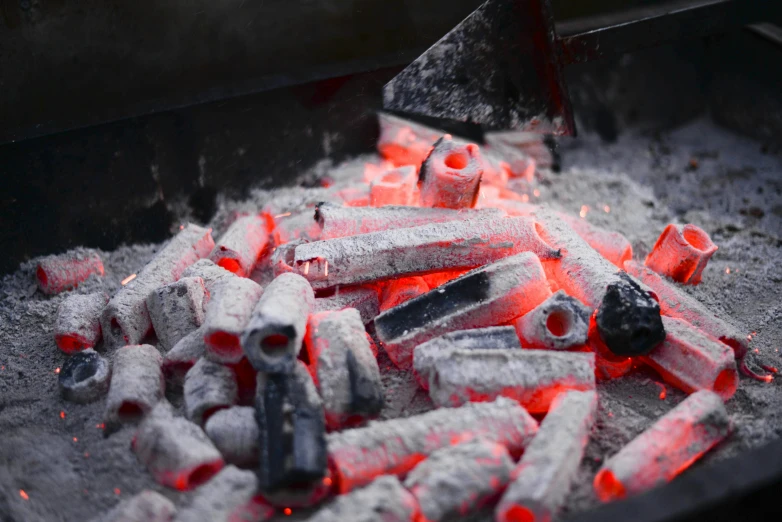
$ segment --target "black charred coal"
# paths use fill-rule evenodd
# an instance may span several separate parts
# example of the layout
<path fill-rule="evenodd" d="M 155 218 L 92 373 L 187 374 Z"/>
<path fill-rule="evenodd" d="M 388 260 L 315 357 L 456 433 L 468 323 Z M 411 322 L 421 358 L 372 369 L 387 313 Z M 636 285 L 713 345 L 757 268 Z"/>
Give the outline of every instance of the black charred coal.
<path fill-rule="evenodd" d="M 69 401 L 79 403 L 86 403 L 94 401 L 107 393 L 109 385 L 110 369 L 109 362 L 92 349 L 88 349 L 77 353 L 68 358 L 63 365 L 59 375 L 59 385 L 63 398 Z"/>
<path fill-rule="evenodd" d="M 258 373 L 255 407 L 260 436 L 260 486 L 265 491 L 274 491 L 292 488 L 305 488 L 325 477 L 327 462 L 325 431 L 325 417 L 322 403 L 309 373 L 303 364 L 299 363 L 291 374 L 270 374 Z"/>
<path fill-rule="evenodd" d="M 346 354 L 346 362 L 349 376 L 351 397 L 350 406 L 351 413 L 369 417 L 378 416 L 384 404 L 384 397 L 381 388 L 378 387 L 378 381 L 374 379 L 367 368 L 358 362 L 352 350 L 348 350 Z"/>
<path fill-rule="evenodd" d="M 597 312 L 596 321 L 599 333 L 603 341 L 612 353 L 622 356 L 636 356 L 648 353 L 665 339 L 665 332 L 661 317 L 659 304 L 649 293 L 645 291 L 626 273 L 620 273 L 621 282 L 609 285 Z"/>

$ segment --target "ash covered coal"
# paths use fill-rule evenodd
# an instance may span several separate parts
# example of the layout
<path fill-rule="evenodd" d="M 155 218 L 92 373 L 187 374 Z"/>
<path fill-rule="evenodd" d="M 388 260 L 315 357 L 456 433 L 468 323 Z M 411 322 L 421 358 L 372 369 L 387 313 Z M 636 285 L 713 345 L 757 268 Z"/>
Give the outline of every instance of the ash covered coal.
<path fill-rule="evenodd" d="M 782 345 L 782 211 L 781 158 L 758 153 L 759 144 L 728 133 L 705 119 L 652 138 L 630 131 L 608 146 L 591 134 L 561 144 L 563 167 L 559 174 L 539 169 L 535 183 L 511 178 L 508 187 L 520 189 L 530 203 L 543 203 L 606 229 L 620 232 L 631 241 L 636 260 L 644 260 L 667 223 L 691 223 L 703 229 L 719 247 L 703 272 L 701 284 L 684 290 L 749 337 L 749 365 L 780 366 L 778 350 Z M 35 259 L 0 281 L 0 479 L 0 513 L 12 520 L 90 520 L 144 490 L 158 491 L 183 510 L 199 492 L 183 493 L 158 485 L 130 449 L 135 427 L 125 427 L 109 436 L 104 436 L 104 400 L 81 405 L 63 400 L 57 380 L 68 356 L 53 343 L 59 304 L 70 295 L 115 294 L 124 279 L 137 272 L 165 245 L 125 246 L 113 252 L 100 252 L 106 275 L 91 275 L 73 290 L 49 297 L 37 290 Z M 594 428 L 560 515 L 563 519 L 599 504 L 591 482 L 603 464 L 687 396 L 652 371 L 637 368 L 621 378 L 597 382 L 599 401 Z M 255 191 L 247 201 L 223 201 L 210 226 L 218 239 L 239 214 L 263 209 L 272 217 L 289 212 L 307 212 L 322 200 L 342 204 L 338 193 L 363 177 L 367 161 L 378 163 L 377 156 L 365 156 L 335 167 L 326 161 L 307 176 L 330 180 L 333 188 Z M 742 377 L 735 395 L 725 405 L 735 430 L 724 442 L 703 458 L 702 462 L 725 459 L 768 441 L 782 431 L 782 392 L 777 379 L 767 384 Z M 385 401 L 379 418 L 389 420 L 427 412 L 435 408 L 411 371 L 397 369 L 382 347 L 377 354 Z M 166 394 L 178 417 L 186 414 L 181 392 L 167 385 Z M 271 270 L 256 268 L 251 277 L 265 289 L 274 276 Z M 288 520 L 306 516 L 310 511 L 295 509 L 289 518 L 281 508 L 276 516 Z M 116 350 L 99 343 L 95 350 L 110 359 Z M 480 520 L 493 518 L 490 511 L 477 515 Z M 153 335 L 143 342 L 159 344 Z M 693 171 L 691 158 L 697 158 L 697 169 Z"/>

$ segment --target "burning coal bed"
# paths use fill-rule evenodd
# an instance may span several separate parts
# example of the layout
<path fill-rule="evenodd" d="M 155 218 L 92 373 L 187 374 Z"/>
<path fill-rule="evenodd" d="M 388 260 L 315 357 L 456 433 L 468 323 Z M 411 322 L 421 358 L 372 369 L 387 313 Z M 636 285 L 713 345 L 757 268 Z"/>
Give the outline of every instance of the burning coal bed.
<path fill-rule="evenodd" d="M 14 520 L 185 521 L 258 521 L 291 516 L 319 521 L 445 521 L 467 516 L 510 522 L 545 521 L 649 490 L 707 459 L 765 441 L 755 428 L 765 414 L 761 406 L 779 402 L 771 347 L 761 354 L 754 336 L 698 297 L 697 290 L 750 264 L 703 271 L 719 245 L 697 224 L 668 220 L 646 192 L 628 179 L 580 172 L 551 173 L 546 149 L 520 135 L 490 135 L 484 147 L 382 114 L 379 155 L 350 162 L 319 177 L 322 188 L 283 190 L 241 203 L 226 203 L 209 228 L 187 223 L 163 246 L 124 248 L 108 254 L 82 249 L 31 261 L 3 282 L 3 291 L 19 293 L 5 309 L 0 380 L 6 398 L 0 407 L 3 434 L 0 507 Z M 612 210 L 644 229 L 643 257 L 623 234 L 592 224 L 588 216 Z M 618 198 L 563 212 L 582 184 L 609 186 Z M 29 380 L 25 372 L 58 361 Z M 23 422 L 46 416 L 44 427 Z M 64 442 L 63 431 L 80 434 Z"/>

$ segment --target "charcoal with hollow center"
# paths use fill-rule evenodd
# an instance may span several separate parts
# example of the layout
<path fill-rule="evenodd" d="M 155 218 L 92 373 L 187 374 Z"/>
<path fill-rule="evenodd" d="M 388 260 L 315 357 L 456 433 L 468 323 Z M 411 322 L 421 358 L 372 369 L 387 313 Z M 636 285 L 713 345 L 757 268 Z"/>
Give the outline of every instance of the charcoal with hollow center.
<path fill-rule="evenodd" d="M 287 273 L 278 276 L 269 284 L 253 311 L 242 336 L 241 343 L 245 355 L 256 370 L 275 373 L 279 372 L 286 373 L 293 370 L 306 332 L 307 319 L 313 308 L 315 299 L 313 290 L 308 281 L 299 275 Z"/>
<path fill-rule="evenodd" d="M 235 274 L 217 265 L 209 259 L 204 258 L 197 261 L 183 271 L 181 277 L 199 277 L 203 280 L 205 287 L 211 295 L 214 285 L 227 278 L 232 278 L 237 276 Z"/>
<path fill-rule="evenodd" d="M 598 497 L 605 502 L 644 492 L 654 487 L 668 482 L 690 466 L 706 452 L 728 436 L 731 430 L 731 423 L 724 405 L 719 395 L 707 390 L 701 390 L 691 395 L 645 430 L 617 453 L 606 460 L 595 477 L 593 486 Z"/>
<path fill-rule="evenodd" d="M 405 489 L 397 478 L 393 476 L 383 476 L 374 480 L 371 484 L 345 495 L 341 495 L 322 507 L 313 515 L 306 520 L 310 522 L 341 522 L 345 521 L 358 522 L 413 522 L 420 520 L 417 516 L 419 510 L 415 499 L 411 493 Z"/>
<path fill-rule="evenodd" d="M 181 491 L 190 490 L 208 481 L 223 468 L 224 462 L 219 452 L 199 426 L 182 417 L 175 416 L 172 406 L 165 400 L 161 400 L 142 422 L 132 442 L 132 448 L 140 462 L 145 466 L 158 483 Z"/>
<path fill-rule="evenodd" d="M 338 287 L 333 295 L 326 297 L 316 297 L 312 313 L 328 311 L 338 311 L 347 308 L 353 308 L 358 310 L 361 317 L 362 323 L 366 324 L 373 320 L 379 313 L 379 304 L 378 293 L 373 287 L 367 287 L 360 286 L 356 287 Z"/>
<path fill-rule="evenodd" d="M 187 373 L 184 380 L 183 395 L 186 414 L 189 419 L 197 424 L 202 426 L 215 411 L 229 407 L 236 403 L 238 395 L 238 388 L 234 372 L 227 366 L 201 358 Z"/>
<path fill-rule="evenodd" d="M 295 265 L 297 272 L 307 278 L 316 290 L 341 285 L 349 285 L 442 271 L 479 267 L 522 252 L 530 252 L 543 259 L 556 259 L 559 254 L 540 239 L 530 218 L 520 217 L 500 217 L 445 222 L 314 242 L 300 245 L 295 250 Z"/>
<path fill-rule="evenodd" d="M 737 389 L 738 377 L 734 354 L 730 347 L 710 337 L 683 320 L 664 316 L 663 321 L 666 331 L 666 340 L 660 345 L 640 359 L 658 372 L 665 381 L 688 393 L 701 389 L 711 390 L 719 395 L 726 401 L 731 398 Z"/>
<path fill-rule="evenodd" d="M 521 344 L 514 328 L 510 326 L 499 326 L 456 331 L 448 333 L 430 340 L 415 347 L 413 355 L 413 366 L 418 382 L 425 390 L 429 390 L 429 380 L 437 361 L 449 358 L 452 353 L 457 350 L 490 349 L 521 349 Z"/>
<path fill-rule="evenodd" d="M 241 344 L 240 338 L 263 292 L 262 287 L 250 279 L 235 277 L 222 281 L 214 286 L 211 297 L 207 306 L 203 328 L 207 357 L 214 361 L 224 363 L 237 363 L 244 355 Z"/>
<path fill-rule="evenodd" d="M 119 349 L 114 353 L 112 375 L 104 413 L 104 423 L 112 430 L 120 424 L 137 421 L 151 411 L 162 397 L 165 389 L 165 382 L 162 370 L 162 358 L 156 347 L 149 345 L 128 345 Z"/>
<path fill-rule="evenodd" d="M 254 408 L 249 406 L 232 406 L 232 407 L 218 411 L 207 420 L 204 428 L 207 434 L 220 452 L 226 462 L 242 468 L 255 469 L 259 467 L 259 431 Z"/>
<path fill-rule="evenodd" d="M 645 261 L 645 266 L 660 274 L 668 277 L 682 284 L 695 285 L 701 283 L 702 273 L 709 260 L 718 248 L 712 241 L 706 232 L 697 226 L 690 224 L 683 225 L 669 224 L 661 234 Z"/>
<path fill-rule="evenodd" d="M 378 415 L 383 406 L 383 389 L 377 361 L 373 353 L 358 311 L 350 308 L 340 311 L 321 312 L 310 316 L 305 341 L 305 345 L 313 376 L 323 402 L 327 428 L 331 430 L 358 423 Z"/>
<path fill-rule="evenodd" d="M 204 340 L 204 329 L 202 327 L 187 335 L 177 342 L 172 349 L 165 354 L 162 365 L 163 372 L 167 379 L 178 385 L 182 385 L 186 374 L 199 359 L 205 355 L 206 351 L 206 346 Z"/>
<path fill-rule="evenodd" d="M 449 135 L 445 135 L 434 144 L 433 148 L 420 167 L 419 178 L 420 200 L 421 206 L 430 207 L 461 208 L 471 208 L 475 206 L 483 173 L 483 163 L 478 145 L 453 140 Z"/>
<path fill-rule="evenodd" d="M 476 439 L 434 451 L 426 460 L 419 464 L 407 475 L 404 484 L 417 500 L 424 519 L 433 522 L 454 520 L 469 514 L 490 503 L 498 497 L 510 480 L 514 464 L 507 450 L 503 445 L 481 439 Z"/>
<path fill-rule="evenodd" d="M 76 403 L 88 403 L 96 400 L 106 394 L 109 388 L 109 381 L 111 372 L 109 362 L 92 349 L 87 349 L 73 355 L 66 360 L 59 374 L 58 381 L 60 392 L 64 399 Z"/>
<path fill-rule="evenodd" d="M 479 218 L 499 218 L 506 214 L 499 209 L 454 209 L 419 207 L 403 206 L 386 206 L 381 208 L 367 207 L 351 207 L 322 203 L 316 207 L 315 218 L 321 229 L 320 239 L 324 240 L 351 236 L 401 228 L 409 228 L 428 224 Z"/>
<path fill-rule="evenodd" d="M 66 353 L 71 353 L 95 347 L 101 338 L 100 316 L 109 299 L 108 295 L 104 293 L 95 293 L 86 295 L 74 294 L 64 299 L 59 306 L 55 326 L 55 342 L 60 350 Z"/>
<path fill-rule="evenodd" d="M 587 343 L 590 316 L 591 311 L 579 301 L 560 290 L 548 299 L 526 314 L 516 320 L 514 326 L 523 346 L 529 348 L 560 350 L 581 346 Z"/>
<path fill-rule="evenodd" d="M 139 493 L 118 503 L 114 508 L 92 520 L 92 522 L 169 522 L 173 519 L 177 512 L 175 505 L 167 498 L 156 491 L 148 490 L 144 490 Z"/>
<path fill-rule="evenodd" d="M 45 294 L 50 295 L 57 294 L 76 287 L 92 275 L 104 276 L 104 266 L 98 253 L 93 250 L 80 248 L 58 255 L 52 255 L 41 258 L 36 265 L 36 279 L 39 289 Z"/>
<path fill-rule="evenodd" d="M 146 300 L 147 309 L 160 346 L 164 352 L 168 351 L 181 339 L 201 326 L 204 322 L 205 310 L 209 297 L 202 279 L 198 277 L 186 277 L 174 282 L 151 291 Z"/>
<path fill-rule="evenodd" d="M 558 393 L 568 390 L 595 390 L 595 369 L 594 354 L 577 352 L 558 352 L 547 350 L 457 350 L 450 354 L 449 358 L 435 361 L 429 382 L 429 394 L 436 406 L 457 406 L 472 401 L 489 401 L 501 396 L 516 400 L 531 413 L 545 413 Z"/>
<path fill-rule="evenodd" d="M 411 299 L 419 296 L 431 290 L 425 280 L 419 276 L 389 280 L 382 289 L 380 311 L 382 312 L 399 305 Z"/>
<path fill-rule="evenodd" d="M 502 259 L 492 264 L 481 267 L 381 314 L 375 320 L 376 333 L 396 367 L 407 369 L 411 368 L 414 347 L 430 339 L 452 331 L 490 326 L 508 322 L 527 312 L 552 295 L 540 261 L 533 253 L 522 253 Z"/>
<path fill-rule="evenodd" d="M 380 475 L 387 474 L 404 475 L 423 459 L 438 449 L 479 437 L 502 444 L 514 456 L 518 456 L 532 439 L 537 430 L 537 423 L 521 405 L 514 401 L 500 397 L 493 402 L 471 403 L 458 408 L 442 408 L 412 417 L 370 422 L 368 426 L 331 433 L 327 437 L 330 468 L 334 476 L 334 486 L 337 492 L 344 493 L 367 484 Z"/>
<path fill-rule="evenodd" d="M 240 276 L 249 276 L 257 259 L 268 242 L 268 235 L 266 220 L 258 214 L 240 217 L 232 223 L 223 235 L 215 242 L 215 246 L 208 257 L 219 266 Z"/>
<path fill-rule="evenodd" d="M 210 229 L 206 229 L 190 223 L 165 245 L 147 265 L 143 267 L 135 278 L 117 291 L 101 314 L 101 325 L 104 339 L 110 344 L 116 346 L 130 344 L 138 344 L 149 331 L 152 325 L 146 305 L 146 299 L 149 293 L 161 286 L 171 283 L 179 279 L 187 267 L 209 254 L 214 245 Z"/>
<path fill-rule="evenodd" d="M 555 400 L 549 412 L 541 423 L 537 434 L 525 451 L 513 474 L 514 478 L 503 495 L 495 510 L 495 520 L 502 522 L 515 522 L 521 520 L 532 522 L 548 521 L 555 517 L 566 499 L 577 474 L 594 422 L 597 405 L 597 394 L 591 391 L 585 392 L 572 391 L 560 394 Z"/>
<path fill-rule="evenodd" d="M 207 482 L 196 489 L 188 505 L 180 509 L 174 522 L 238 522 L 242 521 L 262 522 L 272 517 L 274 509 L 263 501 L 257 494 L 258 480 L 253 472 L 239 469 L 229 464 Z"/>

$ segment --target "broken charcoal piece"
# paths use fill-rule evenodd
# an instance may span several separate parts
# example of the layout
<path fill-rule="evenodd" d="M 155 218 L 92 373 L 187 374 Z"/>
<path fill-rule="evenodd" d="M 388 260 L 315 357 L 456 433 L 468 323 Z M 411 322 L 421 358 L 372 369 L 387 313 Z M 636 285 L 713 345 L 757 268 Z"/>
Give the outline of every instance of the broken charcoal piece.
<path fill-rule="evenodd" d="M 154 329 L 159 341 L 159 346 L 165 352 L 169 351 L 178 341 L 202 325 L 204 321 L 205 310 L 209 297 L 202 279 L 197 277 L 185 277 L 175 282 L 158 288 L 150 292 L 146 300 L 147 309 Z"/>
<path fill-rule="evenodd" d="M 495 520 L 502 522 L 531 521 L 547 521 L 555 517 L 566 499 L 577 474 L 594 423 L 597 406 L 597 394 L 591 391 L 587 392 L 570 391 L 561 393 L 554 401 L 549 412 L 540 425 L 538 433 L 526 449 L 513 473 L 514 479 L 504 493 L 495 510 Z"/>
<path fill-rule="evenodd" d="M 436 406 L 458 406 L 468 402 L 491 401 L 498 397 L 505 397 L 516 400 L 531 413 L 545 413 L 558 393 L 568 390 L 596 390 L 594 354 L 577 352 L 560 352 L 545 350 L 508 350 L 477 349 L 453 351 L 448 358 L 435 361 L 429 383 L 429 394 Z"/>
<path fill-rule="evenodd" d="M 605 502 L 644 492 L 669 481 L 688 468 L 706 452 L 728 436 L 731 430 L 731 423 L 721 397 L 711 391 L 701 390 L 691 395 L 625 446 L 616 454 L 605 461 L 594 479 L 594 489 L 599 499 Z"/>
<path fill-rule="evenodd" d="M 63 254 L 47 256 L 40 259 L 36 266 L 36 280 L 39 288 L 44 294 L 53 295 L 76 287 L 92 275 L 104 276 L 104 267 L 101 259 L 97 252 L 85 249 L 76 249 Z"/>
<path fill-rule="evenodd" d="M 574 229 L 573 230 L 587 243 L 601 255 L 614 265 L 621 269 L 625 261 L 632 259 L 633 252 L 631 244 L 627 238 L 620 233 L 604 229 L 590 223 L 584 219 L 563 213 L 556 214 Z"/>
<path fill-rule="evenodd" d="M 507 450 L 503 445 L 481 439 L 477 439 L 441 449 L 434 452 L 407 475 L 404 484 L 417 500 L 423 519 L 434 522 L 454 520 L 469 514 L 496 500 L 510 480 L 514 464 Z"/>
<path fill-rule="evenodd" d="M 215 285 L 206 310 L 203 331 L 206 347 L 207 357 L 215 362 L 228 363 L 237 363 L 244 355 L 241 344 L 240 338 L 263 292 L 261 286 L 247 278 L 234 277 L 225 280 Z"/>
<path fill-rule="evenodd" d="M 367 486 L 345 495 L 341 495 L 321 508 L 306 521 L 311 522 L 341 522 L 345 521 L 378 522 L 415 522 L 421 520 L 418 516 L 419 511 L 416 500 L 410 492 L 401 485 L 400 480 L 393 476 L 383 476 L 376 479 Z"/>
<path fill-rule="evenodd" d="M 703 271 L 709 260 L 718 248 L 712 241 L 707 233 L 700 228 L 691 224 L 681 225 L 669 224 L 661 234 L 645 261 L 645 266 L 658 273 L 683 284 L 696 285 L 700 283 Z"/>
<path fill-rule="evenodd" d="M 685 321 L 664 316 L 663 321 L 666 332 L 666 340 L 640 359 L 656 370 L 665 381 L 688 393 L 703 389 L 710 390 L 718 394 L 726 401 L 735 393 L 738 383 L 738 375 L 733 351 L 729 346 L 710 337 Z"/>
<path fill-rule="evenodd" d="M 184 270 L 181 277 L 200 277 L 204 282 L 206 290 L 211 294 L 213 290 L 214 285 L 227 278 L 237 277 L 235 274 L 217 265 L 212 261 L 208 259 L 200 259 Z"/>
<path fill-rule="evenodd" d="M 318 483 L 326 474 L 325 422 L 323 405 L 310 375 L 303 363 L 298 360 L 291 374 L 264 374 L 259 372 L 255 408 L 260 437 L 260 465 L 259 478 L 264 492 L 272 492 L 289 488 L 304 489 Z"/>
<path fill-rule="evenodd" d="M 196 489 L 189 504 L 180 510 L 174 522 L 260 522 L 270 519 L 274 513 L 274 509 L 263 501 L 257 494 L 258 480 L 253 472 L 241 470 L 233 466 L 228 465 L 207 482 Z"/>
<path fill-rule="evenodd" d="M 527 312 L 552 295 L 540 261 L 533 253 L 522 253 L 502 259 L 494 263 L 479 268 L 381 314 L 375 320 L 376 333 L 394 364 L 399 368 L 407 369 L 411 368 L 414 347 L 430 339 L 452 331 L 490 326 L 506 323 Z"/>
<path fill-rule="evenodd" d="M 368 484 L 377 477 L 384 474 L 404 475 L 430 454 L 441 448 L 479 437 L 502 444 L 514 456 L 520 455 L 537 431 L 537 423 L 521 405 L 509 399 L 499 398 L 492 402 L 470 403 L 458 408 L 442 408 L 412 417 L 370 422 L 368 426 L 331 433 L 327 436 L 329 461 L 336 492 L 345 493 Z"/>
<path fill-rule="evenodd" d="M 234 221 L 216 243 L 214 248 L 208 257 L 219 266 L 240 276 L 249 277 L 254 265 L 260 254 L 267 244 L 269 236 L 265 219 L 258 214 L 241 217 Z"/>
<path fill-rule="evenodd" d="M 401 228 L 409 228 L 434 223 L 481 218 L 499 218 L 506 214 L 499 209 L 454 209 L 398 206 L 387 206 L 379 208 L 367 207 L 345 207 L 322 202 L 316 208 L 315 218 L 321 228 L 320 240 L 325 240 L 396 229 Z"/>
<path fill-rule="evenodd" d="M 377 149 L 381 156 L 391 161 L 397 166 L 409 165 L 420 166 L 429 154 L 435 142 L 442 137 L 443 132 L 388 113 L 378 112 L 378 120 L 380 132 L 377 143 Z"/>
<path fill-rule="evenodd" d="M 220 454 L 200 427 L 184 418 L 174 416 L 173 407 L 165 400 L 161 400 L 142 422 L 132 442 L 132 448 L 140 462 L 144 465 L 158 483 L 182 491 L 190 490 L 208 481 L 223 468 L 224 463 Z"/>
<path fill-rule="evenodd" d="M 101 326 L 104 339 L 112 346 L 117 346 L 138 344 L 150 330 L 152 325 L 146 305 L 146 299 L 149 293 L 161 286 L 171 283 L 179 279 L 187 267 L 204 257 L 211 251 L 214 245 L 211 235 L 211 230 L 190 224 L 167 243 L 139 273 L 137 277 L 119 289 L 111 299 L 101 315 Z"/>
<path fill-rule="evenodd" d="M 92 520 L 92 522 L 170 522 L 172 521 L 177 512 L 175 505 L 168 499 L 159 493 L 151 490 L 144 490 L 128 499 L 122 501 L 109 511 Z"/>
<path fill-rule="evenodd" d="M 425 207 L 464 208 L 471 208 L 475 206 L 483 173 L 483 163 L 478 145 L 453 140 L 449 135 L 445 135 L 435 143 L 432 150 L 422 164 L 419 173 L 420 204 Z"/>
<path fill-rule="evenodd" d="M 259 465 L 259 429 L 256 420 L 254 407 L 246 406 L 234 406 L 215 412 L 206 422 L 204 430 L 220 452 L 226 462 L 242 468 L 251 469 L 257 469 Z"/>
<path fill-rule="evenodd" d="M 590 316 L 591 311 L 579 301 L 560 290 L 535 308 L 515 321 L 514 326 L 523 347 L 528 348 L 563 350 L 583 345 L 587 343 Z"/>
<path fill-rule="evenodd" d="M 202 427 L 212 414 L 221 409 L 230 407 L 237 402 L 238 390 L 235 374 L 229 367 L 201 358 L 186 374 L 184 382 L 183 393 L 186 415 L 190 420 Z"/>
<path fill-rule="evenodd" d="M 429 286 L 421 276 L 414 277 L 402 278 L 387 282 L 382 292 L 380 310 L 382 312 L 394 307 L 429 291 Z"/>
<path fill-rule="evenodd" d="M 149 345 L 129 345 L 121 348 L 116 351 L 113 358 L 112 376 L 104 414 L 104 423 L 112 429 L 120 424 L 136 422 L 151 411 L 162 397 L 165 389 L 165 383 L 162 371 L 162 358 L 156 347 Z"/>
<path fill-rule="evenodd" d="M 619 273 L 619 280 L 608 285 L 606 292 L 597 310 L 596 322 L 600 336 L 611 352 L 620 356 L 636 356 L 648 353 L 665 340 L 665 330 L 660 314 L 660 306 L 650 293 L 644 290 L 627 273 Z"/>
<path fill-rule="evenodd" d="M 278 276 L 271 282 L 253 310 L 241 339 L 241 345 L 247 358 L 257 371 L 289 373 L 294 368 L 306 331 L 307 320 L 315 301 L 313 290 L 307 280 L 296 274 L 286 273 Z"/>
<path fill-rule="evenodd" d="M 59 306 L 55 327 L 55 342 L 60 350 L 68 354 L 95 347 L 101 338 L 100 314 L 110 299 L 106 293 L 95 293 L 85 295 L 73 294 L 64 299 Z"/>
<path fill-rule="evenodd" d="M 205 355 L 206 349 L 204 339 L 203 326 L 187 335 L 177 342 L 172 349 L 165 354 L 162 365 L 163 372 L 167 379 L 179 385 L 183 384 L 185 375 L 199 359 Z"/>
<path fill-rule="evenodd" d="M 418 382 L 425 390 L 429 390 L 429 381 L 435 365 L 438 360 L 449 358 L 452 353 L 457 350 L 488 349 L 521 349 L 521 345 L 513 327 L 507 326 L 500 326 L 457 331 L 448 333 L 430 340 L 415 347 L 413 357 L 413 366 Z"/>
<path fill-rule="evenodd" d="M 416 166 L 408 165 L 391 170 L 382 174 L 373 180 L 370 184 L 369 204 L 373 207 L 380 207 L 390 205 L 400 205 L 407 206 L 414 205 L 417 180 Z"/>
<path fill-rule="evenodd" d="M 92 349 L 86 349 L 73 355 L 66 360 L 59 374 L 58 383 L 61 394 L 65 400 L 82 404 L 94 401 L 106 394 L 109 388 L 110 370 L 109 362 Z"/>
<path fill-rule="evenodd" d="M 300 245 L 306 243 L 306 241 L 298 239 L 276 246 L 272 252 L 270 260 L 274 276 L 278 276 L 284 273 L 288 273 L 295 272 L 294 264 L 295 266 L 295 248 Z"/>
<path fill-rule="evenodd" d="M 338 311 L 347 308 L 353 308 L 358 310 L 360 314 L 362 322 L 366 324 L 373 320 L 379 313 L 379 304 L 378 293 L 374 288 L 359 286 L 357 287 L 340 287 L 332 296 L 326 297 L 316 298 L 312 313 L 328 311 Z"/>
<path fill-rule="evenodd" d="M 377 361 L 371 350 L 369 341 L 358 311 L 354 309 L 346 309 L 341 311 L 332 311 L 313 314 L 309 317 L 305 346 L 313 378 L 323 400 L 327 428 L 331 430 L 360 423 L 367 419 L 377 417 L 383 405 L 383 389 Z"/>

